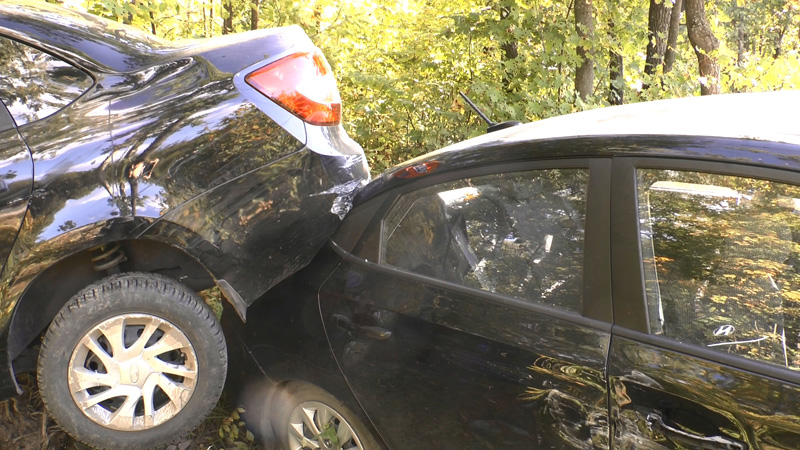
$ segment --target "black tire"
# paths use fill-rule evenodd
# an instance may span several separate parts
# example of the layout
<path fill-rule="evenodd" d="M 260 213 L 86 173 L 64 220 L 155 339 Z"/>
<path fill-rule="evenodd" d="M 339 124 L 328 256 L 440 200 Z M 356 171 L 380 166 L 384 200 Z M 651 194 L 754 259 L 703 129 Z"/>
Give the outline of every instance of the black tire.
<path fill-rule="evenodd" d="M 146 449 L 174 442 L 196 428 L 214 407 L 222 391 L 227 371 L 227 351 L 224 336 L 219 323 L 211 310 L 198 295 L 174 280 L 160 275 L 141 273 L 127 273 L 109 277 L 84 289 L 68 301 L 53 320 L 43 340 L 38 361 L 38 378 L 41 395 L 47 411 L 63 429 L 76 439 L 96 448 L 131 449 Z M 144 401 L 136 400 L 137 396 L 150 399 L 147 420 Z M 112 397 L 92 405 L 99 394 Z"/>
<path fill-rule="evenodd" d="M 341 449 L 347 449 L 378 450 L 380 447 L 361 420 L 343 404 L 332 395 L 318 387 L 311 384 L 300 382 L 290 382 L 276 394 L 273 404 L 273 421 L 276 435 L 280 441 L 283 450 L 297 450 L 305 448 L 298 443 L 296 428 L 292 428 L 290 423 L 294 412 L 304 405 L 310 409 L 321 406 L 329 408 L 333 413 L 328 425 L 332 431 L 340 430 L 343 425 L 348 425 L 352 431 L 353 439 L 346 442 L 333 442 L 328 446 L 321 446 L 318 448 Z M 324 438 L 315 436 L 307 427 L 303 427 L 304 436 L 312 440 Z M 294 432 L 295 439 L 291 438 Z M 324 434 L 326 430 L 321 430 Z M 315 413 L 314 418 L 318 417 Z"/>

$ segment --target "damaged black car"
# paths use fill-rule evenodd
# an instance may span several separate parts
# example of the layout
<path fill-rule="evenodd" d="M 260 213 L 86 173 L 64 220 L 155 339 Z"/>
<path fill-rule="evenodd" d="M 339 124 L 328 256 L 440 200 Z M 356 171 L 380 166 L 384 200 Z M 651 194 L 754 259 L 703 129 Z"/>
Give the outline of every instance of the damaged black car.
<path fill-rule="evenodd" d="M 248 379 L 239 398 L 248 412 L 247 423 L 286 449 L 624 449 L 653 450 L 706 449 L 800 449 L 800 189 L 800 139 L 796 114 L 800 91 L 684 98 L 598 109 L 507 128 L 424 155 L 387 171 L 359 192 L 348 215 L 312 264 L 273 288 L 249 310 L 246 325 L 224 315 L 234 375 Z"/>
<path fill-rule="evenodd" d="M 341 101 L 329 63 L 299 27 L 263 30 L 177 45 L 124 26 L 48 4 L 14 0 L 0 4 L 0 259 L 3 264 L 0 285 L 0 399 L 19 393 L 14 374 L 36 367 L 42 397 L 49 413 L 67 432 L 95 447 L 150 448 L 180 437 L 201 422 L 219 398 L 227 371 L 227 346 L 217 318 L 195 292 L 218 285 L 233 314 L 245 318 L 248 306 L 268 289 L 308 263 L 348 210 L 353 194 L 370 178 L 364 152 L 341 128 Z"/>

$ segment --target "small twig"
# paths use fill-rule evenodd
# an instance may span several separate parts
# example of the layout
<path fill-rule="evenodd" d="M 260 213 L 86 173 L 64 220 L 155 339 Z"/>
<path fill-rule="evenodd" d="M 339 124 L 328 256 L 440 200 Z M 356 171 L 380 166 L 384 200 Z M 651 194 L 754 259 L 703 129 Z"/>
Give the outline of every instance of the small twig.
<path fill-rule="evenodd" d="M 9 405 L 10 401 L 5 401 L 4 403 L 3 401 L 5 416 L 8 422 L 10 423 L 12 422 L 11 413 Z"/>
<path fill-rule="evenodd" d="M 48 445 L 50 436 L 47 433 L 47 427 L 48 415 L 45 413 L 41 413 L 42 417 L 41 436 L 42 434 L 42 443 L 40 448 L 43 450 L 47 450 Z"/>
<path fill-rule="evenodd" d="M 14 444 L 23 439 L 29 436 L 36 434 L 36 431 L 23 435 L 19 436 L 11 441 L 11 444 Z"/>
<path fill-rule="evenodd" d="M 42 415 L 42 419 L 41 432 L 43 439 L 46 438 L 47 434 L 47 421 L 48 415 L 45 413 L 39 413 Z"/>

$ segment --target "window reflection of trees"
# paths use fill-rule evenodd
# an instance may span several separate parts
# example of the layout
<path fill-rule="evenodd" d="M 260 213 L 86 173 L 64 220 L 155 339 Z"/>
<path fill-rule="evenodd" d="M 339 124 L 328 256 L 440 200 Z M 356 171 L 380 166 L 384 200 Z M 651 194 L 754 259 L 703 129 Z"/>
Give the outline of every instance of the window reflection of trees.
<path fill-rule="evenodd" d="M 800 248 L 800 187 L 748 178 L 675 171 L 639 170 L 639 193 L 644 261 L 652 331 L 713 349 L 800 369 L 800 275 L 798 271 Z"/>
<path fill-rule="evenodd" d="M 417 191 L 402 199 L 385 224 L 385 263 L 479 289 L 525 299 L 561 309 L 580 311 L 581 305 L 582 261 L 587 171 L 579 169 L 559 169 L 495 175 L 462 180 Z"/>
<path fill-rule="evenodd" d="M 70 103 L 92 86 L 93 82 L 90 76 L 78 69 L 45 53 L 15 41 L 0 36 L 0 99 L 4 102 L 18 126 L 49 116 Z"/>

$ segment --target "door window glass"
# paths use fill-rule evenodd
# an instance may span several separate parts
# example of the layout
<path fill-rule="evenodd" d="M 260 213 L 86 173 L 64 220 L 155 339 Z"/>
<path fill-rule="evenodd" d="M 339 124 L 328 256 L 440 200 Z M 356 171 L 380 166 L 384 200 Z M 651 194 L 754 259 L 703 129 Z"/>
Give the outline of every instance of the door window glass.
<path fill-rule="evenodd" d="M 678 171 L 641 169 L 638 173 L 638 195 L 642 252 L 651 332 L 709 348 L 800 369 L 800 345 L 798 321 L 800 312 L 800 188 L 787 184 L 741 177 Z"/>
<path fill-rule="evenodd" d="M 581 310 L 584 233 L 588 169 L 550 169 L 467 178 L 430 187 L 402 196 L 384 221 L 382 244 L 382 263 L 467 286 L 576 312 Z"/>
<path fill-rule="evenodd" d="M 89 75 L 65 62 L 39 50 L 9 39 L 0 37 L 0 99 L 7 107 L 18 126 L 44 118 L 56 112 L 73 101 L 93 85 L 93 80 Z"/>

